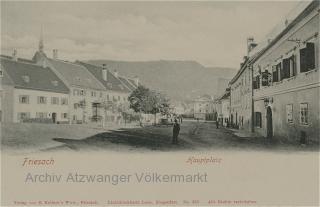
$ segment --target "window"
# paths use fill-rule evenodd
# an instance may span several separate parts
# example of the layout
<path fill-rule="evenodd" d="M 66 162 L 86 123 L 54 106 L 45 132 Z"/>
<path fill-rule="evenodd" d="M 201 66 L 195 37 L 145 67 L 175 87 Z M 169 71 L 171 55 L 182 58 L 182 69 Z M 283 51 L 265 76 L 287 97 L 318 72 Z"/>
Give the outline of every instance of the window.
<path fill-rule="evenodd" d="M 254 76 L 253 84 L 253 88 L 255 89 L 259 89 L 260 87 L 260 77 L 258 74 L 255 78 Z"/>
<path fill-rule="evenodd" d="M 58 86 L 58 81 L 54 80 L 55 81 L 51 81 L 52 85 L 54 86 Z"/>
<path fill-rule="evenodd" d="M 29 83 L 30 81 L 30 77 L 27 75 L 23 75 L 22 78 L 25 83 Z"/>
<path fill-rule="evenodd" d="M 38 118 L 42 119 L 47 118 L 47 113 L 45 112 L 36 112 L 36 118 Z"/>
<path fill-rule="evenodd" d="M 270 78 L 271 80 L 271 74 L 267 71 L 269 70 L 265 70 L 262 74 L 261 76 L 262 78 L 262 86 L 269 86 Z"/>
<path fill-rule="evenodd" d="M 118 96 L 118 101 L 120 101 L 120 96 Z"/>
<path fill-rule="evenodd" d="M 279 80 L 278 74 L 279 74 L 278 68 L 275 66 L 273 66 L 272 69 L 272 81 L 274 82 L 278 82 Z"/>
<path fill-rule="evenodd" d="M 292 104 L 288 104 L 287 106 L 286 104 L 286 111 L 287 123 L 293 123 L 293 105 Z"/>
<path fill-rule="evenodd" d="M 68 114 L 66 113 L 61 113 L 61 118 L 63 119 L 67 119 L 68 118 Z"/>
<path fill-rule="evenodd" d="M 19 103 L 28 104 L 29 104 L 29 96 L 25 95 L 20 95 L 19 98 Z"/>
<path fill-rule="evenodd" d="M 77 103 L 74 104 L 74 109 L 77 109 L 79 104 Z"/>
<path fill-rule="evenodd" d="M 314 43 L 309 43 L 311 42 L 307 43 L 305 48 L 301 49 L 300 50 L 300 72 L 306 72 L 315 68 L 315 48 Z"/>
<path fill-rule="evenodd" d="M 79 90 L 78 89 L 74 89 L 73 91 L 73 95 L 76 96 L 80 95 L 79 94 Z"/>
<path fill-rule="evenodd" d="M 290 77 L 295 76 L 297 74 L 296 69 L 296 57 L 297 56 L 293 55 L 289 58 L 290 62 Z"/>
<path fill-rule="evenodd" d="M 104 97 L 103 96 L 103 93 L 101 91 L 100 93 L 100 98 Z"/>
<path fill-rule="evenodd" d="M 111 99 L 110 98 L 108 93 L 107 96 L 107 100 Z"/>
<path fill-rule="evenodd" d="M 28 112 L 21 112 L 17 114 L 18 118 L 17 116 L 18 120 L 22 120 L 30 118 L 30 113 Z"/>
<path fill-rule="evenodd" d="M 255 126 L 261 128 L 262 126 L 261 112 L 255 112 Z"/>
<path fill-rule="evenodd" d="M 66 98 L 61 98 L 61 105 L 68 105 L 68 99 Z"/>
<path fill-rule="evenodd" d="M 38 104 L 46 104 L 46 97 L 42 96 L 38 96 Z"/>
<path fill-rule="evenodd" d="M 285 79 L 290 77 L 290 61 L 288 57 L 287 59 L 283 59 L 283 74 L 282 79 Z"/>
<path fill-rule="evenodd" d="M 0 65 L 0 77 L 3 77 L 3 72 Z"/>
<path fill-rule="evenodd" d="M 284 59 L 283 60 L 283 75 L 282 79 L 289 78 L 296 75 L 296 72 L 295 57 L 293 54 L 291 57 Z"/>
<path fill-rule="evenodd" d="M 59 103 L 59 98 L 57 97 L 51 97 L 51 104 L 56 105 L 60 104 Z"/>
<path fill-rule="evenodd" d="M 304 125 L 308 125 L 309 121 L 308 123 L 308 104 L 306 103 L 301 103 L 300 106 L 300 123 Z"/>
<path fill-rule="evenodd" d="M 92 91 L 91 94 L 92 97 L 96 97 L 96 92 L 94 91 Z"/>

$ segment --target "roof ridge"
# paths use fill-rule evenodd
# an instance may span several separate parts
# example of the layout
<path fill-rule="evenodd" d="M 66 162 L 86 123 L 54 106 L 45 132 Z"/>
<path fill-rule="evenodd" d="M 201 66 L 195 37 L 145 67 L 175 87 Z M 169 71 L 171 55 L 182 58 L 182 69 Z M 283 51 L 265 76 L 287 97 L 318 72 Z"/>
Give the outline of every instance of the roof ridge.
<path fill-rule="evenodd" d="M 3 57 L 1 54 L 0 58 L 2 58 L 12 62 L 15 62 L 21 64 L 26 64 L 35 66 L 39 68 L 43 68 L 41 69 L 45 68 L 49 68 L 47 67 L 43 67 L 39 65 L 34 62 L 25 62 L 20 60 L 19 62 L 20 57 L 18 60 L 14 60 L 6 57 Z M 27 59 L 26 59 L 24 60 L 29 60 Z"/>

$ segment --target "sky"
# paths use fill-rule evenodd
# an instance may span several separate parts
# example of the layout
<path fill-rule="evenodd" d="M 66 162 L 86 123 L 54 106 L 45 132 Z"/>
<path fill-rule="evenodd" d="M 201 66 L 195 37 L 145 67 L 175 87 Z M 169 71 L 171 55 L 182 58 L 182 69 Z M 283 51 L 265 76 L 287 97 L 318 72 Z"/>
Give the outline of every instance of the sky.
<path fill-rule="evenodd" d="M 77 60 L 101 59 L 139 61 L 156 60 L 194 60 L 206 66 L 212 66 L 229 67 L 238 69 L 241 61 L 246 53 L 246 38 L 252 35 L 257 42 L 264 40 L 266 35 L 272 31 L 278 24 L 283 25 L 286 16 L 300 4 L 296 1 L 234 1 L 186 2 L 51 2 L 5 2 L 1 1 L 1 54 L 12 55 L 13 49 L 17 49 L 19 57 L 31 58 L 37 49 L 42 27 L 45 51 L 48 57 L 52 57 L 52 49 L 58 49 L 59 58 L 71 61 Z"/>

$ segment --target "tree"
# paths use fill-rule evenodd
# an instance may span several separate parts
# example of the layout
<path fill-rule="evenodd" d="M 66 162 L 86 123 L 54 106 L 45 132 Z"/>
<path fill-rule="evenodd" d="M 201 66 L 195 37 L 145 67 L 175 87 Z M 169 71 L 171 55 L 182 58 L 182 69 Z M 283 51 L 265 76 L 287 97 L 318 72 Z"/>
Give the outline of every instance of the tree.
<path fill-rule="evenodd" d="M 159 113 L 164 114 L 168 114 L 169 112 L 169 99 L 166 98 L 165 95 L 155 91 L 153 91 L 141 85 L 137 89 L 133 91 L 129 97 L 130 106 L 135 112 L 149 114 L 154 114 L 155 118 L 155 124 L 156 122 L 156 114 Z M 140 119 L 140 123 L 141 125 L 141 121 Z"/>

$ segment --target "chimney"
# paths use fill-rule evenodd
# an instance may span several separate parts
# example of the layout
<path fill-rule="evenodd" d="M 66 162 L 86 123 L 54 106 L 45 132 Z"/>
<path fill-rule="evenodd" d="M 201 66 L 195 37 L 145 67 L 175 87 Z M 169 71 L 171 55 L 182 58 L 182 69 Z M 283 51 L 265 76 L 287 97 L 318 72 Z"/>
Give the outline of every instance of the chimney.
<path fill-rule="evenodd" d="M 53 49 L 53 59 L 56 59 L 54 60 L 58 59 L 58 50 L 57 49 Z"/>
<path fill-rule="evenodd" d="M 285 27 L 287 27 L 292 21 L 293 20 L 286 19 L 285 22 Z"/>
<path fill-rule="evenodd" d="M 117 70 L 114 70 L 114 75 L 117 79 L 118 78 L 118 74 L 119 75 Z"/>
<path fill-rule="evenodd" d="M 12 55 L 12 60 L 17 61 L 18 59 L 17 55 L 17 51 L 15 48 Z"/>
<path fill-rule="evenodd" d="M 47 67 L 47 63 L 46 60 L 42 60 L 42 67 L 45 68 Z"/>
<path fill-rule="evenodd" d="M 249 54 L 257 45 L 257 42 L 256 44 L 253 37 L 249 37 L 248 39 L 247 37 L 247 52 L 248 56 Z"/>
<path fill-rule="evenodd" d="M 102 67 L 102 77 L 104 81 L 107 81 L 107 71 L 106 64 L 103 64 Z"/>
<path fill-rule="evenodd" d="M 139 86 L 139 80 L 138 76 L 135 76 L 134 79 L 135 85 L 138 86 Z"/>

